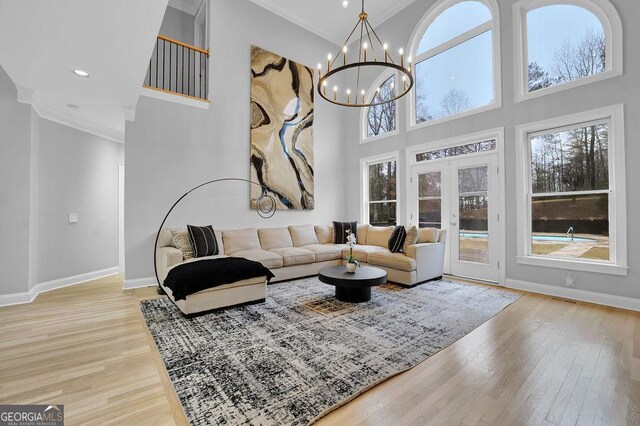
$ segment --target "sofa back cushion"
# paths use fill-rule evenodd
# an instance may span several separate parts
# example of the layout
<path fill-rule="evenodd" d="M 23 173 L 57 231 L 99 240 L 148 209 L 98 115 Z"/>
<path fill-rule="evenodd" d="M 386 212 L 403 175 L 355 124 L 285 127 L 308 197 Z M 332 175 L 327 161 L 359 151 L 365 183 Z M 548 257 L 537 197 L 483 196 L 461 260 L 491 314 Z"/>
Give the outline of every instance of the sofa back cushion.
<path fill-rule="evenodd" d="M 362 245 L 366 245 L 367 243 L 367 239 L 368 229 L 370 225 L 366 224 L 359 224 L 357 227 L 357 235 L 356 233 L 357 240 L 357 244 Z"/>
<path fill-rule="evenodd" d="M 165 247 L 176 247 L 174 243 L 171 231 L 182 231 L 186 232 L 186 229 L 168 228 L 162 228 L 159 234 L 157 245 L 158 248 Z"/>
<path fill-rule="evenodd" d="M 438 228 L 419 228 L 418 233 L 417 244 L 424 243 L 434 243 L 438 241 Z"/>
<path fill-rule="evenodd" d="M 229 230 L 222 231 L 224 247 L 224 253 L 228 255 L 238 251 L 253 250 L 260 250 L 260 243 L 257 231 L 255 228 L 247 228 L 249 229 Z"/>
<path fill-rule="evenodd" d="M 328 225 L 316 225 L 315 230 L 319 245 L 320 244 L 325 244 L 333 242 L 333 227 Z"/>
<path fill-rule="evenodd" d="M 264 250 L 269 250 L 277 248 L 282 248 L 293 247 L 293 243 L 288 228 L 264 228 L 258 230 L 261 248 Z"/>
<path fill-rule="evenodd" d="M 369 226 L 367 233 L 367 245 L 371 245 L 383 247 L 387 248 L 389 240 L 394 229 L 394 226 L 385 227 L 381 227 Z"/>
<path fill-rule="evenodd" d="M 299 225 L 295 226 L 290 226 L 288 227 L 293 244 L 294 247 L 301 247 L 307 245 L 318 244 L 319 242 L 313 225 Z"/>

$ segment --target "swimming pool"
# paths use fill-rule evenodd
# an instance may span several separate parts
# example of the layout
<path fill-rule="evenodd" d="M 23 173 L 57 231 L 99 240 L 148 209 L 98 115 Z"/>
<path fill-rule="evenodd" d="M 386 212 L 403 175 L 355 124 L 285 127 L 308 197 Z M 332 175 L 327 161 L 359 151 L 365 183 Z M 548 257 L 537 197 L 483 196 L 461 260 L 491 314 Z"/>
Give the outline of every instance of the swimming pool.
<path fill-rule="evenodd" d="M 533 235 L 531 240 L 538 241 L 549 241 L 568 242 L 572 242 L 570 237 L 566 236 L 546 235 Z M 460 238 L 487 238 L 489 234 L 483 233 L 460 232 Z M 594 242 L 597 240 L 586 238 L 578 237 L 574 237 L 573 242 Z"/>

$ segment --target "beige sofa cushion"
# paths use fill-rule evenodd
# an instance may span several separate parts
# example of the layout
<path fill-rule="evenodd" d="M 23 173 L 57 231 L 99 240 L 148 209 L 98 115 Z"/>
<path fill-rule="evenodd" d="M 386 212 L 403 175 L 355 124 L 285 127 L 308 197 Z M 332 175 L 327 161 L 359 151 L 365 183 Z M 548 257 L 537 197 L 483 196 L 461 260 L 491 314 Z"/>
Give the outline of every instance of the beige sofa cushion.
<path fill-rule="evenodd" d="M 369 253 L 380 251 L 389 250 L 383 247 L 368 245 L 357 245 L 353 247 L 353 255 L 356 260 L 360 262 L 367 262 L 367 258 Z M 342 255 L 346 258 L 349 254 L 349 247 L 346 245 L 335 245 L 341 247 L 342 247 Z"/>
<path fill-rule="evenodd" d="M 264 228 L 262 229 L 258 229 L 258 234 L 260 242 L 261 248 L 264 250 L 270 250 L 276 248 L 280 248 L 293 247 L 293 243 L 288 228 Z"/>
<path fill-rule="evenodd" d="M 261 249 L 257 231 L 255 228 L 248 228 L 250 229 L 230 230 L 222 231 L 223 240 L 224 244 L 225 254 L 232 254 L 238 251 L 260 250 Z"/>
<path fill-rule="evenodd" d="M 290 226 L 288 227 L 293 244 L 294 247 L 300 247 L 308 245 L 319 244 L 318 239 L 313 225 L 299 225 L 295 226 Z"/>
<path fill-rule="evenodd" d="M 264 250 L 259 249 L 255 250 L 237 251 L 232 254 L 233 257 L 243 257 L 247 259 L 259 262 L 264 266 L 270 269 L 281 268 L 283 265 L 283 258 L 275 253 Z"/>
<path fill-rule="evenodd" d="M 438 241 L 438 228 L 419 228 L 418 233 L 417 244 L 424 243 L 433 243 Z"/>
<path fill-rule="evenodd" d="M 328 225 L 316 225 L 315 230 L 319 244 L 324 244 L 333 243 L 333 227 Z"/>
<path fill-rule="evenodd" d="M 370 245 L 387 248 L 389 239 L 392 233 L 394 228 L 393 226 L 385 227 L 379 227 L 369 226 L 367 233 L 367 245 Z"/>
<path fill-rule="evenodd" d="M 407 256 L 402 253 L 392 253 L 387 250 L 383 251 L 377 251 L 369 253 L 367 257 L 367 263 L 374 265 L 410 272 L 416 270 L 416 261 L 414 258 Z"/>
<path fill-rule="evenodd" d="M 367 243 L 367 237 L 369 226 L 368 224 L 359 224 L 357 227 L 357 232 L 356 237 L 357 244 L 362 245 L 366 245 Z"/>
<path fill-rule="evenodd" d="M 183 259 L 190 259 L 194 257 L 194 250 L 189 234 L 187 230 L 175 229 L 171 229 L 170 231 L 173 243 L 173 246 L 177 248 L 182 251 L 183 255 Z"/>
<path fill-rule="evenodd" d="M 289 247 L 285 248 L 274 248 L 269 251 L 280 256 L 283 260 L 284 266 L 290 266 L 304 264 L 315 263 L 315 256 L 314 252 L 306 249 L 295 247 Z"/>
<path fill-rule="evenodd" d="M 335 245 L 313 244 L 304 246 L 302 248 L 312 251 L 315 255 L 316 262 L 320 262 L 340 259 L 342 256 L 342 250 L 340 246 Z"/>

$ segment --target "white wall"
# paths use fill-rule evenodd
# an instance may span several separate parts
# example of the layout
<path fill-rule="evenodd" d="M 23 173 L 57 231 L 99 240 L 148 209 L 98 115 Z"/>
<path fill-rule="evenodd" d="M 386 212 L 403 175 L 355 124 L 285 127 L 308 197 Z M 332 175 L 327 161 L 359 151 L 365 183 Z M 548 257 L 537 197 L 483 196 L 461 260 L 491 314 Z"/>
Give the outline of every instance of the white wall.
<path fill-rule="evenodd" d="M 246 0 L 236 1 L 213 1 L 211 7 L 211 55 L 210 74 L 211 104 L 209 110 L 203 110 L 142 96 L 139 102 L 135 122 L 127 122 L 125 152 L 127 169 L 125 212 L 126 280 L 153 277 L 153 244 L 157 229 L 164 215 L 178 197 L 190 188 L 207 180 L 224 177 L 249 178 L 250 47 L 254 44 L 311 67 L 328 52 L 337 50 L 336 46 Z M 314 130 L 315 174 L 315 211 L 278 211 L 271 220 L 260 219 L 254 210 L 249 209 L 249 184 L 239 183 L 225 184 L 191 195 L 172 216 L 169 225 L 184 226 L 188 223 L 213 224 L 216 228 L 267 227 L 309 223 L 320 224 L 343 218 L 345 188 L 357 189 L 357 181 L 346 182 L 344 167 L 343 120 L 344 110 L 321 101 L 316 98 Z"/>
<path fill-rule="evenodd" d="M 31 110 L 30 106 L 18 103 L 16 99 L 17 93 L 16 88 L 2 67 L 0 67 L 0 232 L 4 242 L 0 246 L 0 294 L 20 293 L 28 290 L 29 231 L 30 175 L 30 124 Z"/>
<path fill-rule="evenodd" d="M 637 188 L 640 183 L 640 170 L 633 161 L 640 157 L 640 147 L 637 136 L 640 132 L 640 71 L 640 51 L 637 47 L 640 31 L 637 25 L 640 20 L 640 8 L 634 0 L 611 0 L 623 20 L 624 32 L 624 75 L 614 78 L 515 104 L 512 17 L 512 0 L 498 0 L 500 11 L 502 58 L 502 108 L 436 125 L 409 131 L 406 127 L 406 99 L 399 101 L 399 134 L 376 142 L 359 145 L 359 111 L 346 111 L 349 125 L 345 132 L 345 143 L 348 147 L 348 180 L 355 183 L 358 179 L 359 158 L 397 150 L 401 151 L 400 174 L 405 176 L 405 147 L 499 127 L 505 127 L 506 157 L 506 225 L 507 279 L 527 281 L 556 286 L 564 286 L 567 270 L 519 265 L 514 257 L 517 250 L 517 208 L 515 126 L 517 125 L 621 103 L 625 103 L 625 120 L 628 227 L 628 253 L 629 275 L 625 277 L 583 272 L 577 272 L 576 289 L 636 298 L 640 298 L 640 243 L 640 222 L 636 219 L 640 210 L 640 199 Z M 383 24 L 377 31 L 392 46 L 408 46 L 412 31 L 426 11 L 434 4 L 433 0 L 415 2 Z M 353 219 L 358 218 L 360 207 L 356 198 L 346 198 L 348 216 Z M 406 199 L 400 205 L 399 218 L 406 218 Z M 406 180 L 401 178 L 401 194 L 406 194 Z"/>
<path fill-rule="evenodd" d="M 118 266 L 118 164 L 123 161 L 124 145 L 40 118 L 31 106 L 16 102 L 16 87 L 0 67 L 0 229 L 5 242 L 0 249 L 0 296 L 29 292 L 38 284 L 97 271 Z M 74 226 L 67 223 L 69 212 L 79 213 L 80 222 Z"/>
<path fill-rule="evenodd" d="M 124 145 L 47 120 L 36 117 L 39 122 L 38 175 L 38 219 L 37 282 L 40 283 L 118 266 L 118 168 L 124 157 Z M 72 224 L 68 222 L 68 213 L 78 213 L 78 223 Z"/>
<path fill-rule="evenodd" d="M 172 7 L 168 6 L 164 15 L 159 34 L 193 45 L 194 39 L 194 16 Z"/>

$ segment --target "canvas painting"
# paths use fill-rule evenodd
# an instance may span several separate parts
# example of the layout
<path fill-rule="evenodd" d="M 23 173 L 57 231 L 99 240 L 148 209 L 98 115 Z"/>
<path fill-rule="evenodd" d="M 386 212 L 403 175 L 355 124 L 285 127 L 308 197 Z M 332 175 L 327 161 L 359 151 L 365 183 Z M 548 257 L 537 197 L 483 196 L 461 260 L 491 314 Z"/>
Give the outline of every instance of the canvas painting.
<path fill-rule="evenodd" d="M 256 46 L 252 46 L 251 57 L 251 166 L 251 179 L 265 186 L 269 194 L 275 198 L 278 209 L 295 209 L 312 210 L 314 206 L 314 162 L 313 139 L 314 99 L 314 70 Z M 255 209 L 255 201 L 261 194 L 261 189 L 255 185 L 251 185 L 251 206 Z"/>

